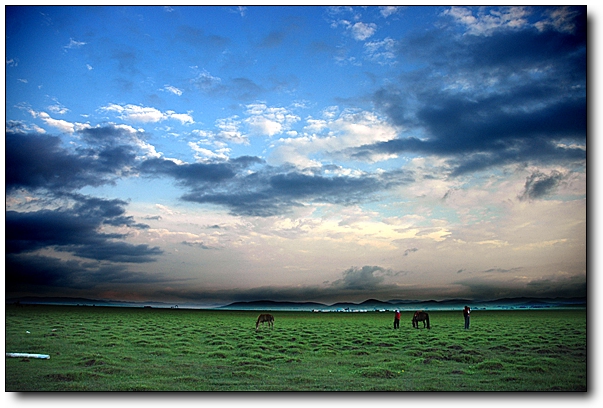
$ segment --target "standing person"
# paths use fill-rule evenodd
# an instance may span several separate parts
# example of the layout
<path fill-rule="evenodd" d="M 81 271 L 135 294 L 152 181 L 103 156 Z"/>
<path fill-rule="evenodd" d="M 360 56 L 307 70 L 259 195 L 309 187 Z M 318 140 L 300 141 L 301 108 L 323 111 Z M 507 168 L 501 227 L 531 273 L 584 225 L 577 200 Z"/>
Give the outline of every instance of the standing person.
<path fill-rule="evenodd" d="M 469 306 L 465 306 L 463 312 L 465 324 L 464 328 L 467 329 L 469 329 L 470 323 L 470 308 Z"/>
<path fill-rule="evenodd" d="M 394 329 L 396 329 L 400 327 L 400 321 L 401 315 L 399 310 L 397 309 L 395 310 L 394 323 Z"/>

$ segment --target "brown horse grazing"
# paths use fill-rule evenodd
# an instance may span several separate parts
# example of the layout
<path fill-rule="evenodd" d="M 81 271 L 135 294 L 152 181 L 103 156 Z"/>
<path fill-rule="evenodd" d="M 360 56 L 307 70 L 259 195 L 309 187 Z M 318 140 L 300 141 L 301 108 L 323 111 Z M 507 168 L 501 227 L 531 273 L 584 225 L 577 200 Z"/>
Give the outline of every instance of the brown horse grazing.
<path fill-rule="evenodd" d="M 274 317 L 270 314 L 260 314 L 257 320 L 256 325 L 256 332 L 261 322 L 263 327 L 264 322 L 267 322 L 269 326 L 273 328 L 274 321 Z"/>
<path fill-rule="evenodd" d="M 414 327 L 418 329 L 419 328 L 418 323 L 419 321 L 423 321 L 424 325 L 424 328 L 427 327 L 427 329 L 430 329 L 430 324 L 429 317 L 428 313 L 427 313 L 423 311 L 416 311 L 412 319 L 413 328 Z"/>

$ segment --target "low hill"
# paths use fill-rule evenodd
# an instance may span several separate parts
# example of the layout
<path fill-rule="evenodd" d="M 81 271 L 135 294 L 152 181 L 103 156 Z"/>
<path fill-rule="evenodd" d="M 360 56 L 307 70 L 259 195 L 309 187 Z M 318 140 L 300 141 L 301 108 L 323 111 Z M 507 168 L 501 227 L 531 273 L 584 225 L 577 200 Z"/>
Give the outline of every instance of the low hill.
<path fill-rule="evenodd" d="M 284 302 L 265 300 L 259 300 L 261 301 L 236 302 L 220 307 L 220 309 L 237 309 L 260 310 L 276 310 L 280 309 L 285 310 L 298 310 L 319 309 L 327 306 L 323 304 L 314 302 Z"/>

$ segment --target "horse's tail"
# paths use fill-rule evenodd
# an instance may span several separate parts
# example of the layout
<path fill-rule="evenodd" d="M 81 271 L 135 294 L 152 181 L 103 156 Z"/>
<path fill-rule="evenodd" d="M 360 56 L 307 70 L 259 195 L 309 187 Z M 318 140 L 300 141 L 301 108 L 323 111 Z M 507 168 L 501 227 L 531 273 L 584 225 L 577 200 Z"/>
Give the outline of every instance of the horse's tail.
<path fill-rule="evenodd" d="M 429 316 L 426 312 L 426 316 L 427 328 L 430 329 L 430 323 Z"/>

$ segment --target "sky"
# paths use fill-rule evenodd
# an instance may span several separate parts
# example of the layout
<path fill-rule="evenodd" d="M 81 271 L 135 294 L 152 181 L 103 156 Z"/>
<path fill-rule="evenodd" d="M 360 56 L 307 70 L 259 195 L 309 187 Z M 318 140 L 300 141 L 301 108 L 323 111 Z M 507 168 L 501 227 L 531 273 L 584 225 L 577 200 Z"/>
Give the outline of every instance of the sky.
<path fill-rule="evenodd" d="M 334 302 L 367 300 L 532 297 L 586 296 L 586 116 L 586 7 L 462 7 L 458 6 L 362 7 L 178 6 L 159 7 L 70 7 L 6 6 L 5 11 L 5 296 L 63 296 L 110 300 L 212 305 L 257 300 Z"/>

